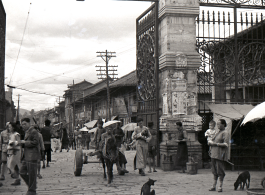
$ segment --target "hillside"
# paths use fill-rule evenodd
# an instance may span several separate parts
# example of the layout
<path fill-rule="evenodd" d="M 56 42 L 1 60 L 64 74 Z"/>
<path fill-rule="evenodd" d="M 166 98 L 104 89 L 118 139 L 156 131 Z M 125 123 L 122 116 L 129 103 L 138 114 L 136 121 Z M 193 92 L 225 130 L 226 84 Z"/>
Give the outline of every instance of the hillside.
<path fill-rule="evenodd" d="M 24 114 L 26 111 L 29 115 L 30 111 L 22 108 L 20 108 L 19 111 L 20 115 L 24 115 Z"/>

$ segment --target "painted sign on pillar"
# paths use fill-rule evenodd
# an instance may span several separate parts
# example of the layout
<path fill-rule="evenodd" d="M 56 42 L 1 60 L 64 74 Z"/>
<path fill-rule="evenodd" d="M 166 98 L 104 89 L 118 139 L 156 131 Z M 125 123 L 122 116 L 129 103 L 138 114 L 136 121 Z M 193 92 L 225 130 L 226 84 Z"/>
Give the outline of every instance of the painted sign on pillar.
<path fill-rule="evenodd" d="M 172 115 L 177 115 L 182 114 L 186 115 L 187 113 L 188 96 L 188 93 L 186 92 L 173 92 L 172 95 Z"/>

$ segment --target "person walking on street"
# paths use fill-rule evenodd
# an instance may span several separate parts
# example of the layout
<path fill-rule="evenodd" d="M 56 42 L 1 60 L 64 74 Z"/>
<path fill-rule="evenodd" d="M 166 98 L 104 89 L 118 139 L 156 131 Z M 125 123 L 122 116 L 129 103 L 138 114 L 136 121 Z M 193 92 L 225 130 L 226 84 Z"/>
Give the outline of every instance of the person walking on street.
<path fill-rule="evenodd" d="M 25 132 L 25 136 L 24 140 L 19 141 L 19 142 L 24 150 L 22 157 L 22 165 L 20 171 L 20 175 L 23 180 L 24 180 L 28 187 L 28 191 L 27 191 L 26 195 L 36 195 L 37 183 L 37 162 L 39 158 L 40 155 L 39 150 L 39 136 L 37 130 L 32 126 L 30 126 L 30 119 L 28 118 L 23 118 L 22 121 L 22 126 Z"/>
<path fill-rule="evenodd" d="M 79 141 L 80 143 L 79 138 L 80 136 L 78 135 L 82 133 L 79 131 L 79 129 L 78 125 L 74 131 L 74 134 L 75 148 L 76 149 L 80 147 L 80 144 Z"/>
<path fill-rule="evenodd" d="M 40 179 L 42 179 L 42 177 L 40 173 L 41 166 L 41 162 L 42 160 L 44 164 L 45 162 L 45 157 L 44 153 L 45 149 L 43 138 L 41 132 L 40 134 L 40 130 L 39 127 L 34 128 L 38 131 L 39 141 L 39 153 L 40 153 L 38 161 L 37 172 L 37 177 Z"/>
<path fill-rule="evenodd" d="M 44 143 L 45 150 L 44 151 L 43 165 L 42 168 L 45 168 L 45 158 L 47 162 L 46 166 L 49 167 L 49 162 L 51 162 L 51 129 L 50 127 L 51 121 L 47 119 L 46 121 L 45 119 L 45 127 L 40 130 L 42 131 L 40 131 L 42 135 Z"/>
<path fill-rule="evenodd" d="M 86 149 L 89 150 L 89 145 L 91 140 L 90 135 L 91 134 L 87 132 L 85 135 Z"/>
<path fill-rule="evenodd" d="M 81 132 L 82 136 L 81 141 L 82 139 L 81 143 L 82 141 L 82 149 L 86 149 L 86 136 L 87 132 L 83 131 L 82 130 L 82 134 Z"/>
<path fill-rule="evenodd" d="M 97 125 L 97 129 L 95 133 L 94 140 L 93 140 L 95 144 L 96 147 L 95 150 L 99 150 L 99 144 L 101 140 L 101 135 L 107 131 L 103 128 L 103 121 L 98 121 Z"/>
<path fill-rule="evenodd" d="M 69 137 L 68 135 L 69 143 L 69 149 L 74 149 L 74 144 L 73 146 L 74 142 L 73 135 L 70 131 L 69 133 Z"/>
<path fill-rule="evenodd" d="M 21 165 L 20 160 L 21 162 L 21 146 L 17 144 L 20 140 L 20 135 L 17 131 L 16 133 L 16 124 L 11 122 L 8 126 L 10 134 L 10 136 L 9 143 L 7 147 L 7 156 L 8 154 L 7 161 L 7 166 L 8 168 L 11 172 L 11 177 L 15 179 L 14 183 L 10 184 L 13 185 L 21 185 L 21 181 L 19 177 L 19 168 Z"/>
<path fill-rule="evenodd" d="M 1 173 L 0 180 L 5 180 L 5 173 L 7 170 L 7 151 L 8 143 L 10 138 L 9 123 L 8 121 L 6 125 L 6 130 L 2 131 L 0 135 L 0 143 L 1 159 Z"/>
<path fill-rule="evenodd" d="M 180 173 L 185 173 L 186 165 L 186 164 L 188 161 L 188 150 L 186 140 L 184 137 L 184 130 L 181 122 L 177 122 L 176 125 L 177 125 L 178 137 L 178 141 L 177 139 L 178 145 L 176 158 L 176 165 L 181 167 L 181 171 L 178 172 Z"/>
<path fill-rule="evenodd" d="M 62 152 L 62 149 L 66 149 L 68 153 L 69 149 L 69 141 L 67 132 L 66 128 L 63 128 L 62 135 L 62 139 L 60 152 Z"/>
<path fill-rule="evenodd" d="M 152 161 L 153 165 L 153 172 L 157 172 L 155 169 L 155 157 L 157 154 L 156 146 L 157 144 L 157 132 L 154 128 L 153 130 L 153 122 L 148 122 L 148 127 L 150 132 L 152 136 L 151 140 L 148 143 L 148 156 L 147 160 L 148 160 L 149 169 L 148 173 L 151 173 L 152 172 L 151 169 L 151 159 L 153 162 Z"/>
<path fill-rule="evenodd" d="M 135 141 L 136 139 L 136 154 L 134 162 L 134 168 L 139 170 L 139 174 L 140 174 L 145 177 L 145 173 L 144 169 L 146 168 L 147 157 L 148 151 L 148 142 L 151 140 L 152 136 L 147 127 L 143 126 L 143 120 L 144 119 L 140 118 L 136 121 L 138 122 L 138 126 L 136 127 L 135 128 L 132 136 Z"/>
<path fill-rule="evenodd" d="M 228 160 L 228 152 L 229 140 L 228 133 L 224 130 L 227 125 L 225 119 L 221 119 L 217 122 L 217 126 L 219 130 L 216 134 L 211 141 L 208 142 L 209 146 L 211 146 L 211 156 L 212 168 L 212 172 L 214 176 L 214 181 L 213 186 L 208 190 L 211 191 L 216 191 L 216 188 L 218 177 L 221 185 L 218 188 L 218 192 L 222 192 L 223 181 L 225 176 L 225 173 L 224 162 Z"/>
<path fill-rule="evenodd" d="M 124 172 L 127 173 L 129 172 L 126 170 L 126 166 L 127 162 L 124 151 L 121 149 L 122 147 L 123 138 L 125 134 L 124 133 L 122 129 L 121 130 L 121 126 L 120 123 L 117 123 L 117 127 L 118 128 L 114 129 L 113 133 L 115 137 L 117 147 L 119 150 L 119 164 Z M 118 170 L 118 165 L 117 168 Z"/>

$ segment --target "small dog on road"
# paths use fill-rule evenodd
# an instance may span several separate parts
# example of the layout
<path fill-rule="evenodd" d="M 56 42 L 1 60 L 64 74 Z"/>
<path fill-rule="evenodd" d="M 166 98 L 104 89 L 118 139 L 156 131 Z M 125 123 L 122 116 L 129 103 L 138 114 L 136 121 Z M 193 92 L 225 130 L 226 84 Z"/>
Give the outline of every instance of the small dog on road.
<path fill-rule="evenodd" d="M 234 184 L 234 190 L 238 190 L 237 189 L 240 184 L 240 189 L 242 189 L 243 190 L 246 183 L 246 187 L 247 189 L 249 188 L 250 180 L 250 173 L 247 171 L 245 171 L 241 173 L 238 177 L 235 183 Z M 243 187 L 242 185 L 243 182 Z"/>
<path fill-rule="evenodd" d="M 152 190 L 151 192 L 151 185 L 155 185 L 153 184 L 157 181 L 155 180 L 153 180 L 149 178 L 149 180 L 142 186 L 140 195 L 155 195 L 155 190 Z"/>

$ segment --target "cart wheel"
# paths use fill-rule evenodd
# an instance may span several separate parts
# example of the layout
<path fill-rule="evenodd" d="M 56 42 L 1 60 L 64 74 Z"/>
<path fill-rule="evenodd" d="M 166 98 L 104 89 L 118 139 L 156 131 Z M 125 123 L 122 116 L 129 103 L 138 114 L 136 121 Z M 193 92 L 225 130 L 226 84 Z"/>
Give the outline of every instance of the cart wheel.
<path fill-rule="evenodd" d="M 75 155 L 74 164 L 74 175 L 76 176 L 80 176 L 82 171 L 83 161 L 83 153 L 82 149 L 78 148 L 76 151 Z"/>

